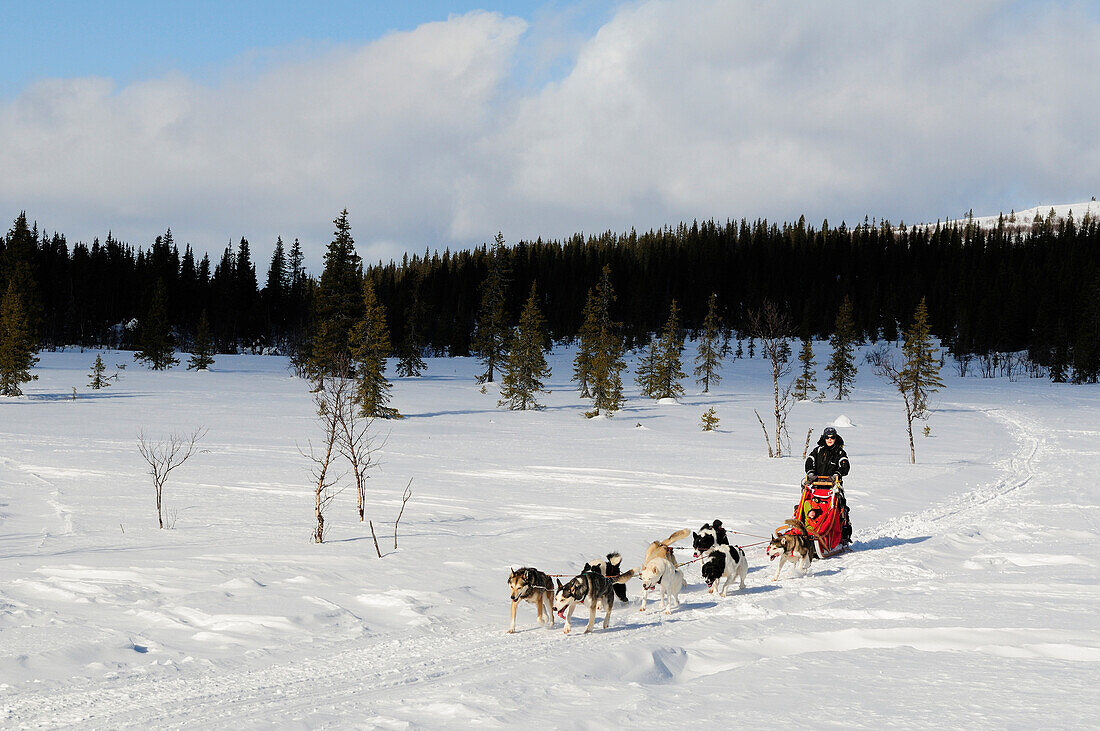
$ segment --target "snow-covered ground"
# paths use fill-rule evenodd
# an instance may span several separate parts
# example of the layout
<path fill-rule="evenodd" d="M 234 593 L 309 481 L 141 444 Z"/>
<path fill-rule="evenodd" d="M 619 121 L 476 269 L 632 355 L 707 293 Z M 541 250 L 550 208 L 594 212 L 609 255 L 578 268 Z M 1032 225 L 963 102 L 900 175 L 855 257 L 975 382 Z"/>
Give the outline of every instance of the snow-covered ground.
<path fill-rule="evenodd" d="M 1080 223 L 1087 213 L 1093 220 L 1100 216 L 1100 202 L 1093 200 L 1073 204 L 1039 205 L 1021 210 L 1012 210 L 992 215 L 973 217 L 973 223 L 982 228 L 995 228 L 1002 216 L 1006 224 L 1027 227 L 1033 223 L 1038 214 L 1045 220 L 1053 209 L 1056 219 L 1065 219 L 1072 215 L 1074 221 Z M 962 225 L 967 223 L 966 218 L 946 220 L 943 225 L 958 224 Z M 922 224 L 926 226 L 932 226 L 936 224 Z"/>
<path fill-rule="evenodd" d="M 692 388 L 678 405 L 631 399 L 615 418 L 590 420 L 569 381 L 570 353 L 559 349 L 544 412 L 507 412 L 474 383 L 475 362 L 435 358 L 423 378 L 395 380 L 392 401 L 408 418 L 376 425 L 381 465 L 372 473 L 368 506 L 385 555 L 378 559 L 349 489 L 332 506 L 328 543 L 314 545 L 308 466 L 296 447 L 318 437 L 306 384 L 290 376 L 281 357 L 221 356 L 211 373 L 153 373 L 131 364 L 111 389 L 95 392 L 84 387 L 95 352 L 45 353 L 26 398 L 0 400 L 0 727 L 84 727 L 292 728 L 521 726 L 596 728 L 713 725 L 745 727 L 1097 727 L 1100 723 L 1100 494 L 1095 473 L 1100 454 L 1100 388 L 958 377 L 948 366 L 928 437 L 918 436 L 918 465 L 909 465 L 902 404 L 864 365 L 851 401 L 797 404 L 789 422 L 797 456 L 808 429 L 839 422 L 853 466 L 847 485 L 858 551 L 814 564 L 807 578 L 787 573 L 775 584 L 761 546 L 750 545 L 748 588 L 716 600 L 700 582 L 697 563 L 684 568 L 690 583 L 673 615 L 637 611 L 638 582 L 629 583 L 631 603 L 615 610 L 609 630 L 568 636 L 536 626 L 533 605 L 520 605 L 518 635 L 508 635 L 508 568 L 531 565 L 551 573 L 575 573 L 585 560 L 617 549 L 635 566 L 648 542 L 719 517 L 742 544 L 755 544 L 790 515 L 802 471 L 801 458 L 768 459 L 753 407 L 766 416 L 771 390 L 764 361 L 737 360 L 711 395 Z M 176 528 L 157 530 L 153 491 L 136 447 L 139 430 L 152 436 L 206 427 L 205 448 L 170 477 L 164 497 Z M 396 551 L 391 537 L 402 489 L 413 479 Z M 710 405 L 721 419 L 718 433 L 703 433 L 698 422 Z M 111 353 L 107 365 L 130 362 L 129 353 Z"/>

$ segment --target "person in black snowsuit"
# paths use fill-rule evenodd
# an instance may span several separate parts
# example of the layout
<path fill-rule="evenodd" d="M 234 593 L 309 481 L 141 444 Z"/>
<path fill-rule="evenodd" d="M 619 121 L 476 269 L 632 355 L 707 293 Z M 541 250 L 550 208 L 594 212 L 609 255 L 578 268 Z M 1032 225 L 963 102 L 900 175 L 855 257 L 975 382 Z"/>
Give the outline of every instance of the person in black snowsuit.
<path fill-rule="evenodd" d="M 844 524 L 842 528 L 842 543 L 850 543 L 852 530 L 849 518 L 850 510 L 847 505 L 842 486 L 842 478 L 847 475 L 850 469 L 850 464 L 844 448 L 844 441 L 835 428 L 830 426 L 825 428 L 816 446 L 808 456 L 805 465 L 808 483 L 812 483 L 815 477 L 819 475 L 834 478 L 838 488 L 840 501 L 844 517 Z"/>

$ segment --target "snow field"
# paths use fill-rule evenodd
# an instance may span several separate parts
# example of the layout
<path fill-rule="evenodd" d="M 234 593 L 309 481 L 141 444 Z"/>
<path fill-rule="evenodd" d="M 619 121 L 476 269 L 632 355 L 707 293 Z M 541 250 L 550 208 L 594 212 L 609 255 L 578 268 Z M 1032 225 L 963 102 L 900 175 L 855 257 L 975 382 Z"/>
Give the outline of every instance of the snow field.
<path fill-rule="evenodd" d="M 789 420 L 793 451 L 800 456 L 807 428 L 839 423 L 854 468 L 846 484 L 858 551 L 815 564 L 804 579 L 787 567 L 777 583 L 760 546 L 748 548 L 749 585 L 723 599 L 706 593 L 696 564 L 684 567 L 688 584 L 673 615 L 637 611 L 639 583 L 627 584 L 632 603 L 615 608 L 609 630 L 567 636 L 537 626 L 533 604 L 520 604 L 515 636 L 508 636 L 508 568 L 531 565 L 550 573 L 574 573 L 587 560 L 617 549 L 636 567 L 648 542 L 719 517 L 732 530 L 767 536 L 794 509 L 801 458 L 768 459 L 753 408 L 766 417 L 771 391 L 765 361 L 735 360 L 711 395 L 691 387 L 678 405 L 644 401 L 629 387 L 627 408 L 611 419 L 586 420 L 569 378 L 572 353 L 558 349 L 544 412 L 507 412 L 473 382 L 476 364 L 467 359 L 431 359 L 424 378 L 394 380 L 393 403 L 408 418 L 376 424 L 380 466 L 372 472 L 368 506 L 385 557 L 377 559 L 368 529 L 357 522 L 352 488 L 331 509 L 328 543 L 313 545 L 309 466 L 297 450 L 316 434 L 306 383 L 291 377 L 282 358 L 221 355 L 212 373 L 151 373 L 131 364 L 106 392 L 84 389 L 94 352 L 45 353 L 27 398 L 0 401 L 0 716 L 4 726 L 307 728 L 513 726 L 538 720 L 549 727 L 657 726 L 712 721 L 762 728 L 787 723 L 851 726 L 1091 727 L 1100 723 L 1100 696 L 1092 679 L 1100 657 L 1098 492 L 1091 474 L 1097 451 L 1099 390 L 1030 381 L 960 379 L 945 367 L 946 390 L 935 396 L 931 438 L 917 437 L 918 465 L 909 465 L 902 405 L 863 365 L 851 402 L 798 403 Z M 157 530 L 152 490 L 135 444 L 139 430 L 152 436 L 207 427 L 202 453 L 172 474 L 164 494 L 176 528 Z M 413 488 L 393 551 L 392 524 L 409 477 Z M 699 416 L 712 405 L 722 420 L 716 433 L 700 432 Z M 129 361 L 128 353 L 107 353 L 107 365 Z M 835 704 L 821 709 L 823 686 Z"/>

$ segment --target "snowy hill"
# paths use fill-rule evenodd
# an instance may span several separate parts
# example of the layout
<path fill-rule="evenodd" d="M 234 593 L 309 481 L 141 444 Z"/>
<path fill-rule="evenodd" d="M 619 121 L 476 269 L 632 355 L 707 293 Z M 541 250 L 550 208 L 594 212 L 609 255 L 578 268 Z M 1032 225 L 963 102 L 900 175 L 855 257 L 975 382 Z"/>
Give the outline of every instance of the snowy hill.
<path fill-rule="evenodd" d="M 1100 216 L 1100 202 L 1093 200 L 1073 204 L 1041 205 L 1021 210 L 1012 210 L 994 215 L 974 217 L 972 222 L 983 228 L 995 228 L 1002 217 L 1007 225 L 1029 226 L 1035 219 L 1038 214 L 1045 220 L 1053 209 L 1056 219 L 1061 220 L 1072 214 L 1074 221 L 1080 222 L 1087 213 L 1094 219 Z M 962 225 L 968 223 L 966 218 L 946 220 L 943 225 L 957 224 Z M 936 224 L 920 224 L 926 226 L 933 226 Z"/>
<path fill-rule="evenodd" d="M 768 410 L 771 386 L 765 360 L 729 362 L 719 387 L 664 406 L 629 392 L 626 409 L 610 419 L 589 420 L 569 380 L 572 352 L 558 350 L 544 412 L 506 412 L 474 382 L 475 364 L 467 359 L 432 359 L 424 377 L 394 380 L 393 402 L 407 418 L 376 425 L 379 466 L 370 473 L 367 513 L 380 533 L 381 560 L 347 490 L 331 507 L 328 542 L 313 545 L 310 472 L 297 447 L 318 436 L 306 384 L 290 376 L 281 357 L 219 356 L 213 372 L 150 372 L 133 365 L 105 392 L 84 389 L 95 352 L 45 353 L 25 398 L 0 400 L 0 724 L 7 728 L 310 728 L 609 727 L 838 725 L 848 727 L 1098 727 L 1100 718 L 1094 674 L 1100 666 L 1100 489 L 1093 475 L 1100 442 L 1100 387 L 958 377 L 949 366 L 915 465 L 909 465 L 903 408 L 894 391 L 862 368 L 851 401 L 801 402 L 790 415 L 795 457 L 769 460 L 753 409 Z M 568 636 L 537 627 L 533 605 L 520 605 L 517 635 L 508 635 L 508 568 L 527 565 L 570 576 L 587 560 L 619 549 L 627 566 L 637 565 L 648 542 L 719 517 L 745 549 L 751 566 L 746 589 L 721 599 L 706 593 L 696 564 L 684 566 L 689 585 L 672 615 L 638 611 L 639 582 L 629 582 L 630 604 L 615 608 L 609 630 Z M 805 433 L 838 423 L 854 468 L 847 481 L 857 551 L 814 564 L 805 578 L 785 570 L 777 583 L 759 542 L 792 513 Z M 164 493 L 175 529 L 158 531 L 152 489 L 136 447 L 139 430 L 154 436 L 207 427 L 202 453 L 172 474 Z M 392 536 L 402 488 L 413 480 L 395 551 Z M 712 405 L 721 419 L 718 432 L 702 433 L 699 416 Z M 128 353 L 104 353 L 108 365 L 130 361 Z"/>

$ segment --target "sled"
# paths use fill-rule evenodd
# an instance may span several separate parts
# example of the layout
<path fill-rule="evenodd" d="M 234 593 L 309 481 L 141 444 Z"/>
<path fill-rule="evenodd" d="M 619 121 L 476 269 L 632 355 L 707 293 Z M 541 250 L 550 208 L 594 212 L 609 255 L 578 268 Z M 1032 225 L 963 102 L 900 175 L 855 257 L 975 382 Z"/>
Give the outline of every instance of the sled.
<path fill-rule="evenodd" d="M 801 497 L 792 518 L 800 521 L 808 528 L 816 543 L 819 556 L 825 558 L 847 551 L 850 545 L 842 542 L 842 533 L 846 517 L 844 493 L 840 482 L 830 477 L 817 476 L 811 484 L 803 480 Z M 798 529 L 787 526 L 783 530 L 790 532 Z"/>

